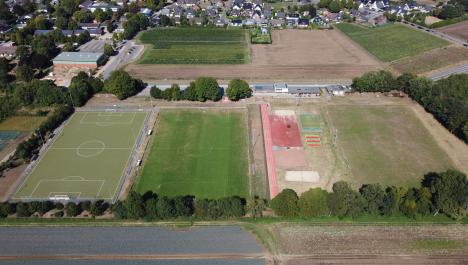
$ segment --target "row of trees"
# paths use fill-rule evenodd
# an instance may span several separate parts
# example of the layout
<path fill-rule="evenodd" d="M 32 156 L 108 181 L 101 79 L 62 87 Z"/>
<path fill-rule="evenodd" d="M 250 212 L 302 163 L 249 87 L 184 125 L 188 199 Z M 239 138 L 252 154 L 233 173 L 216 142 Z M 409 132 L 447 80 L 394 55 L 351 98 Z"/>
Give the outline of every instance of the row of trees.
<path fill-rule="evenodd" d="M 468 143 L 468 74 L 453 75 L 445 79 L 435 81 L 422 77 L 418 77 L 411 74 L 406 74 L 396 77 L 386 71 L 375 71 L 364 74 L 362 77 L 353 79 L 353 90 L 360 92 L 387 92 L 393 90 L 403 91 L 420 104 L 450 131 L 463 140 Z"/>
<path fill-rule="evenodd" d="M 169 100 L 170 101 L 186 100 L 195 101 L 199 101 L 203 102 L 207 100 L 217 101 L 222 98 L 223 92 L 215 78 L 207 77 L 199 77 L 188 86 L 185 90 L 181 90 L 177 84 L 172 85 L 170 88 L 162 91 L 162 90 L 155 86 L 152 87 L 150 93 L 153 98 Z"/>
<path fill-rule="evenodd" d="M 57 203 L 49 201 L 36 201 L 30 202 L 10 203 L 6 202 L 0 204 L 0 218 L 5 218 L 10 215 L 16 215 L 17 217 L 21 217 L 42 216 L 47 213 L 53 211 L 52 217 L 61 217 L 65 216 L 70 217 L 76 217 L 85 211 L 92 216 L 102 216 L 109 208 L 109 204 L 101 200 L 92 202 L 90 201 L 85 201 L 78 203 L 70 202 L 65 205 L 59 202 Z"/>
<path fill-rule="evenodd" d="M 412 218 L 434 214 L 443 213 L 456 220 L 462 220 L 468 214 L 468 180 L 463 173 L 451 169 L 445 172 L 428 174 L 423 178 L 420 188 L 410 188 L 391 186 L 384 189 L 378 184 L 366 184 L 361 186 L 357 192 L 345 181 L 336 182 L 333 186 L 333 191 L 329 193 L 319 188 L 311 189 L 299 196 L 292 189 L 285 189 L 270 202 L 270 206 L 277 215 L 291 217 L 297 216 L 304 217 L 315 217 L 331 215 L 341 217 L 351 216 L 356 217 L 363 214 L 391 216 L 398 216 L 402 215 Z"/>
<path fill-rule="evenodd" d="M 210 77 L 199 77 L 188 86 L 185 90 L 181 90 L 177 84 L 173 84 L 169 89 L 162 90 L 155 86 L 152 87 L 150 93 L 153 98 L 159 99 L 163 99 L 171 101 L 186 100 L 203 102 L 207 100 L 217 101 L 221 99 L 223 95 L 223 90 L 215 79 Z M 239 79 L 230 80 L 226 93 L 230 100 L 236 101 L 241 99 L 251 97 L 252 92 L 247 82 Z"/>
<path fill-rule="evenodd" d="M 149 221 L 158 220 L 173 219 L 183 217 L 189 217 L 193 216 L 197 218 L 205 219 L 236 218 L 244 216 L 245 212 L 244 208 L 245 200 L 238 197 L 230 197 L 218 199 L 197 199 L 193 196 L 179 196 L 171 198 L 165 196 L 159 197 L 156 193 L 148 192 L 142 195 L 132 190 L 125 201 L 119 201 L 111 207 L 115 218 L 122 219 L 144 219 Z"/>

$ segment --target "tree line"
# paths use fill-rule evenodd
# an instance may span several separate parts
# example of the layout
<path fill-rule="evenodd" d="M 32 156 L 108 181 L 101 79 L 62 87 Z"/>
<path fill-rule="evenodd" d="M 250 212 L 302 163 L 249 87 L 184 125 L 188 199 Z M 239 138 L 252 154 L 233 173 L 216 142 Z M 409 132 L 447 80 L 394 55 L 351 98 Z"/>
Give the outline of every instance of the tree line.
<path fill-rule="evenodd" d="M 150 91 L 151 98 L 162 99 L 170 101 L 175 101 L 184 100 L 204 102 L 208 100 L 214 101 L 218 101 L 223 97 L 224 93 L 223 89 L 219 85 L 215 78 L 207 77 L 198 77 L 195 81 L 191 82 L 185 90 L 181 90 L 178 84 L 173 84 L 170 88 L 163 90 L 159 89 L 157 86 L 153 86 Z M 226 93 L 230 100 L 237 101 L 251 96 L 252 92 L 247 82 L 239 79 L 230 80 Z"/>
<path fill-rule="evenodd" d="M 462 74 L 452 75 L 448 78 L 435 81 L 422 77 L 418 77 L 412 74 L 403 74 L 397 77 L 393 76 L 389 71 L 377 71 L 369 72 L 358 78 L 353 79 L 353 89 L 358 92 L 388 92 L 394 90 L 403 91 L 422 106 L 430 113 L 444 126 L 451 132 L 468 144 L 468 74 Z"/>
<path fill-rule="evenodd" d="M 352 189 L 349 183 L 343 181 L 335 182 L 330 193 L 320 188 L 311 189 L 298 196 L 296 192 L 290 189 L 285 189 L 270 201 L 269 207 L 279 216 L 292 217 L 317 217 L 324 216 L 357 217 L 364 214 L 378 216 L 403 216 L 414 218 L 442 213 L 455 220 L 460 220 L 466 217 L 468 212 L 468 181 L 465 174 L 454 170 L 450 170 L 440 173 L 429 173 L 423 177 L 420 187 L 414 188 L 391 186 L 384 188 L 379 184 L 364 184 L 357 190 Z"/>
<path fill-rule="evenodd" d="M 259 219 L 268 205 L 277 216 L 309 218 L 325 216 L 350 217 L 356 218 L 362 215 L 395 217 L 402 216 L 414 219 L 431 215 L 443 214 L 458 221 L 466 217 L 468 212 L 468 181 L 466 175 L 454 170 L 448 170 L 440 173 L 430 173 L 424 176 L 419 187 L 413 187 L 389 186 L 384 188 L 379 184 L 364 184 L 356 191 L 346 181 L 335 182 L 331 192 L 318 188 L 311 189 L 299 195 L 291 189 L 286 189 L 281 192 L 267 204 L 266 200 L 258 198 L 244 199 L 236 196 L 216 199 L 198 199 L 193 196 L 177 196 L 173 197 L 159 196 L 152 192 L 141 194 L 131 190 L 125 200 L 119 201 L 112 205 L 100 200 L 93 202 L 85 201 L 80 203 L 70 202 L 65 205 L 48 201 L 38 202 L 4 203 L 0 205 L 0 217 L 4 218 L 10 215 L 14 215 L 18 217 L 41 216 L 54 209 L 53 216 L 58 217 L 74 217 L 86 211 L 92 216 L 98 216 L 107 213 L 112 214 L 115 219 L 123 219 L 152 221 L 191 218 L 202 220 L 234 219 L 247 216 Z"/>

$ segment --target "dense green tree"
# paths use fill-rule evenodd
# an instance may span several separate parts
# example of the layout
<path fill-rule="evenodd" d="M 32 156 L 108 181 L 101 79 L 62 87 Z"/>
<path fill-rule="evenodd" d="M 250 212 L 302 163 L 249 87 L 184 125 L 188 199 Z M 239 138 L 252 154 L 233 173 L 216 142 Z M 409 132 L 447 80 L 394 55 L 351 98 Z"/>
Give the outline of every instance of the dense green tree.
<path fill-rule="evenodd" d="M 334 0 L 330 2 L 328 6 L 329 11 L 333 13 L 337 13 L 341 11 L 341 5 L 339 1 L 335 0 Z"/>
<path fill-rule="evenodd" d="M 302 217 L 314 217 L 328 215 L 329 211 L 327 203 L 327 199 L 328 193 L 320 188 L 313 188 L 305 192 L 300 195 L 298 203 L 299 211 L 299 215 Z"/>
<path fill-rule="evenodd" d="M 386 188 L 384 197 L 382 202 L 381 211 L 382 214 L 387 216 L 398 215 L 400 212 L 399 206 L 403 200 L 403 197 L 406 192 L 406 189 L 399 187 L 392 186 L 387 188 Z"/>
<path fill-rule="evenodd" d="M 126 219 L 128 218 L 128 214 L 127 209 L 122 201 L 117 201 L 116 203 L 112 205 L 111 209 L 114 217 L 118 219 Z"/>
<path fill-rule="evenodd" d="M 271 209 L 275 212 L 276 215 L 280 216 L 284 216 L 288 217 L 297 216 L 299 211 L 298 207 L 298 203 L 299 199 L 295 191 L 291 189 L 284 189 L 275 197 L 271 200 L 269 205 Z"/>
<path fill-rule="evenodd" d="M 174 205 L 173 200 L 167 197 L 162 197 L 158 199 L 156 206 L 157 211 L 158 215 L 161 219 L 170 219 L 176 217 L 175 214 Z"/>
<path fill-rule="evenodd" d="M 347 216 L 356 217 L 362 213 L 364 204 L 363 200 L 360 194 L 356 191 L 352 190 L 348 183 L 343 181 L 340 181 L 333 184 L 333 193 L 329 194 L 327 200 L 329 208 L 332 214 L 341 217 Z"/>
<path fill-rule="evenodd" d="M 250 97 L 252 95 L 252 91 L 249 86 L 249 85 L 246 81 L 238 79 L 234 79 L 229 82 L 229 84 L 226 93 L 230 100 L 237 101 L 237 100 Z"/>
<path fill-rule="evenodd" d="M 263 212 L 266 208 L 266 204 L 265 200 L 258 197 L 252 197 L 247 200 L 246 207 L 247 212 L 253 217 L 251 218 L 258 218 L 263 217 Z"/>
<path fill-rule="evenodd" d="M 145 216 L 144 202 L 143 197 L 138 193 L 132 190 L 133 191 L 130 191 L 125 201 L 124 206 L 126 207 L 128 214 L 128 218 L 133 219 L 139 219 Z"/>
<path fill-rule="evenodd" d="M 162 93 L 161 88 L 160 90 L 157 86 L 153 86 L 152 88 L 151 86 L 150 93 L 151 97 L 155 98 L 156 99 L 161 99 L 162 97 Z"/>
<path fill-rule="evenodd" d="M 159 218 L 157 208 L 157 199 L 155 198 L 151 198 L 145 202 L 145 209 L 146 213 L 145 220 L 151 221 L 156 220 Z"/>
<path fill-rule="evenodd" d="M 21 65 L 17 67 L 16 72 L 16 77 L 17 81 L 19 81 L 28 82 L 32 80 L 34 76 L 34 72 L 32 68 L 28 65 Z"/>
<path fill-rule="evenodd" d="M 455 220 L 461 220 L 468 214 L 468 181 L 465 174 L 454 170 L 448 170 L 439 174 L 435 173 L 427 174 L 424 178 L 422 183 L 424 187 L 427 187 L 431 192 L 434 205 L 436 209 L 440 210 Z"/>
<path fill-rule="evenodd" d="M 109 205 L 105 202 L 102 200 L 99 200 L 92 202 L 90 210 L 91 215 L 94 216 L 100 216 L 104 214 L 104 213 L 107 209 Z"/>
<path fill-rule="evenodd" d="M 376 215 L 380 213 L 380 207 L 382 206 L 385 195 L 384 191 L 383 190 L 379 184 L 366 184 L 361 187 L 359 191 L 363 199 L 364 205 L 364 211 L 370 214 L 372 214 Z"/>
<path fill-rule="evenodd" d="M 109 57 L 114 55 L 115 53 L 115 51 L 111 45 L 106 43 L 105 45 L 104 43 L 104 53 L 106 56 L 110 56 Z"/>
<path fill-rule="evenodd" d="M 379 71 L 372 71 L 365 74 L 359 78 L 354 78 L 352 86 L 355 91 L 362 92 L 387 92 L 395 88 L 396 84 L 396 81 L 394 77 L 391 73 L 386 71 L 381 70 Z"/>
<path fill-rule="evenodd" d="M 181 99 L 181 91 L 179 85 L 175 84 L 174 83 L 171 87 L 163 91 L 162 92 L 162 97 L 167 100 L 172 101 L 176 101 Z"/>
<path fill-rule="evenodd" d="M 29 204 L 27 203 L 21 202 L 17 204 L 16 209 L 16 213 L 18 217 L 28 217 L 32 215 L 33 214 L 30 210 Z"/>
<path fill-rule="evenodd" d="M 80 214 L 81 210 L 77 204 L 73 202 L 70 202 L 66 204 L 65 209 L 66 215 L 69 217 L 74 217 Z"/>
<path fill-rule="evenodd" d="M 173 198 L 174 215 L 178 217 L 187 217 L 192 215 L 193 213 L 193 197 L 189 196 L 178 196 Z"/>
<path fill-rule="evenodd" d="M 112 72 L 109 78 L 105 80 L 104 85 L 104 91 L 116 95 L 117 98 L 121 100 L 134 95 L 140 91 L 144 88 L 144 84 L 141 80 L 132 78 L 128 73 L 122 70 L 119 70 Z"/>
<path fill-rule="evenodd" d="M 216 79 L 209 77 L 200 77 L 195 80 L 195 88 L 198 102 L 199 101 L 203 101 L 201 102 L 208 100 L 217 101 L 221 99 L 222 97 L 222 93 L 220 88 L 216 80 Z"/>

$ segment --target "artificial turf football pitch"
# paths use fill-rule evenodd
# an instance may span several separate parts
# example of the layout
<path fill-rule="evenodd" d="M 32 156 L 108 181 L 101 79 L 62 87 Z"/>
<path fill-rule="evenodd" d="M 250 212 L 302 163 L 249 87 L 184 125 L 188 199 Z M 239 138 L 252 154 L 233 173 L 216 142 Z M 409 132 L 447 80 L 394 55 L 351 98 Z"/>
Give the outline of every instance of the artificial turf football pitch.
<path fill-rule="evenodd" d="M 21 185 L 13 198 L 17 200 L 39 200 L 48 199 L 58 196 L 67 196 L 73 199 L 100 199 L 109 200 L 114 199 L 118 192 L 119 184 L 132 160 L 132 153 L 136 146 L 139 138 L 145 135 L 141 132 L 149 112 L 143 111 L 139 112 L 77 112 L 69 119 L 61 132 L 52 139 L 53 143 L 38 160 L 25 180 Z"/>
<path fill-rule="evenodd" d="M 225 110 L 213 112 L 209 111 L 203 111 L 167 110 L 160 113 L 159 120 L 156 126 L 156 131 L 149 155 L 144 163 L 144 167 L 135 189 L 141 193 L 151 191 L 163 196 L 193 195 L 199 198 L 218 198 L 237 195 L 244 197 L 248 195 L 248 158 L 246 137 L 247 135 L 245 119 L 243 113 Z"/>

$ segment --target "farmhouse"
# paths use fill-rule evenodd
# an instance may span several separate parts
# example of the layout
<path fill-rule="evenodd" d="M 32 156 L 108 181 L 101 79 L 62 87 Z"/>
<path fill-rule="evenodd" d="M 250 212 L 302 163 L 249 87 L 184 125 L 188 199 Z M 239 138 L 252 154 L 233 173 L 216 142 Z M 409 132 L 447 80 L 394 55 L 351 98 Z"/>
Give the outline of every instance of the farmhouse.
<path fill-rule="evenodd" d="M 54 68 L 72 67 L 79 68 L 95 69 L 96 68 L 103 63 L 104 59 L 104 53 L 77 52 L 63 52 L 53 59 Z"/>

